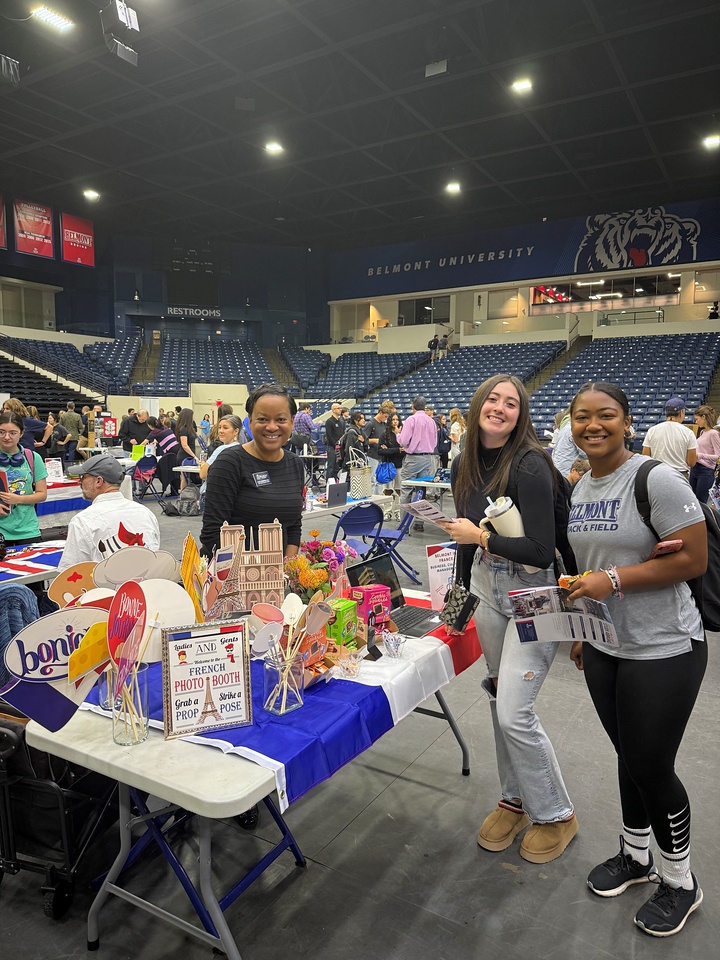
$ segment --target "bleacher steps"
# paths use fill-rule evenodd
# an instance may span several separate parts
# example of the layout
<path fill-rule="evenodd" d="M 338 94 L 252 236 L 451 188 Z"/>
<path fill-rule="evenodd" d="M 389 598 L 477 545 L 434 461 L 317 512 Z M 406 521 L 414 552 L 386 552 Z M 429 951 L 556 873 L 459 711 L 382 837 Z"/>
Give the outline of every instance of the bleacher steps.
<path fill-rule="evenodd" d="M 287 385 L 298 385 L 297 379 L 290 368 L 280 356 L 278 350 L 271 348 L 262 348 L 262 353 L 277 383 Z"/>

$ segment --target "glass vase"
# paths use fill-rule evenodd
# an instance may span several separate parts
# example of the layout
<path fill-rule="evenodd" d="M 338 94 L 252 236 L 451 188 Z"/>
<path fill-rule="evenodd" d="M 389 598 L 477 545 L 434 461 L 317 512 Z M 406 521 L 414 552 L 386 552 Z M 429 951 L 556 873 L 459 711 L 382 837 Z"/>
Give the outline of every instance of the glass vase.
<path fill-rule="evenodd" d="M 304 701 L 305 667 L 304 657 L 297 656 L 288 660 L 275 660 L 268 658 L 264 661 L 263 685 L 264 709 L 273 714 L 280 716 L 284 715 L 302 706 Z"/>

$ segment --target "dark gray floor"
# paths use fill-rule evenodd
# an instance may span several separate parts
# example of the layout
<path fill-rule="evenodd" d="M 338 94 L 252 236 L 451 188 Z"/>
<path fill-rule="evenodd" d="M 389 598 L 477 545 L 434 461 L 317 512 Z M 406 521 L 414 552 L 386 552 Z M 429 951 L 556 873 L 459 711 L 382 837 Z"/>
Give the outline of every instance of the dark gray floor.
<path fill-rule="evenodd" d="M 592 708 L 583 680 L 562 649 L 542 690 L 537 708 L 557 750 L 580 823 L 580 832 L 561 859 L 539 867 L 520 859 L 517 844 L 498 855 L 480 850 L 475 839 L 479 823 L 498 801 L 498 790 L 488 706 L 480 685 L 484 670 L 483 660 L 454 681 L 444 691 L 471 749 L 471 777 L 461 777 L 459 748 L 444 722 L 413 714 L 350 765 L 291 807 L 286 818 L 309 862 L 307 870 L 298 870 L 287 852 L 226 914 L 244 960 L 274 960 L 286 956 L 324 960 L 376 958 L 383 960 L 526 960 L 592 960 L 662 958 L 666 960 L 713 960 L 720 955 L 720 833 L 717 803 L 720 743 L 716 735 L 720 698 L 720 672 L 715 655 L 719 637 L 711 634 L 709 670 L 681 750 L 679 769 L 693 802 L 693 866 L 706 899 L 681 934 L 663 941 L 643 935 L 632 923 L 633 914 L 651 892 L 648 885 L 632 887 L 621 897 L 605 901 L 589 893 L 584 881 L 591 866 L 616 852 L 620 823 L 613 754 Z M 11 960 L 56 960 L 86 956 L 85 916 L 92 894 L 81 883 L 70 913 L 59 923 L 43 917 L 39 877 L 24 873 L 5 877 L 0 890 L 0 958 Z M 209 959 L 210 948 L 113 897 L 102 910 L 99 960 Z M 216 872 L 223 888 L 266 852 L 277 831 L 264 810 L 258 831 L 249 835 L 230 822 L 216 825 Z M 132 877 L 131 888 L 192 917 L 186 898 L 160 860 L 152 860 Z M 178 553 L 187 528 L 198 534 L 201 521 L 160 517 L 164 547 Z M 438 539 L 428 525 L 426 534 L 412 536 L 403 552 L 424 572 L 424 545 Z M 198 853 L 194 833 L 186 832 L 181 855 L 190 865 Z M 332 522 L 318 524 L 323 533 L 332 533 Z M 115 836 L 107 837 L 108 853 Z"/>

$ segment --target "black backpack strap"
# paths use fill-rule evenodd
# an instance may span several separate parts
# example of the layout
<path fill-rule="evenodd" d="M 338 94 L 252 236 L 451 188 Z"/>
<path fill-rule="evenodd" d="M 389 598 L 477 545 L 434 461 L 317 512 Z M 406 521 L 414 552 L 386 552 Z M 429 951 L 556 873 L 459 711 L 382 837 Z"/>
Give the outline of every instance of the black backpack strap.
<path fill-rule="evenodd" d="M 635 477 L 634 488 L 635 499 L 637 508 L 643 522 L 652 532 L 658 542 L 660 538 L 652 525 L 651 518 L 651 510 L 648 491 L 648 475 L 661 461 L 649 459 L 642 463 Z"/>

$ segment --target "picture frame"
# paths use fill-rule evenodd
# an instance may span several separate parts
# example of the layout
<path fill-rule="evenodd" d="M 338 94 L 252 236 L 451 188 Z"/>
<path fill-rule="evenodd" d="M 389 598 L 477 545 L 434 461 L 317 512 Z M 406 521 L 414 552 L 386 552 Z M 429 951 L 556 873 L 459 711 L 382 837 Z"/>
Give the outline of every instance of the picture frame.
<path fill-rule="evenodd" d="M 252 699 L 249 639 L 246 621 L 213 621 L 162 629 L 162 670 L 164 717 L 164 737 L 169 739 L 252 724 Z"/>

